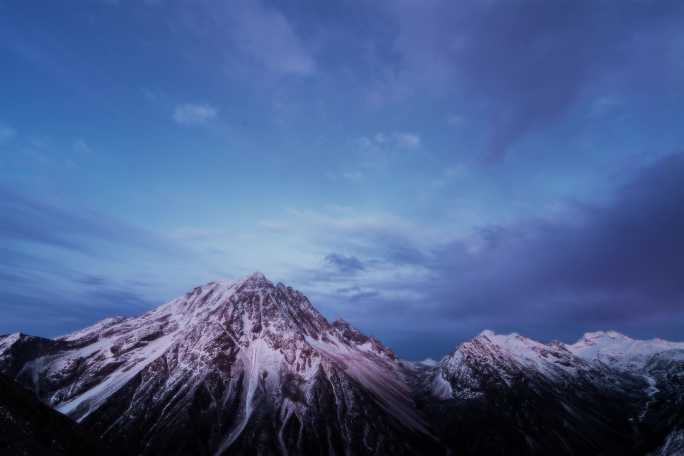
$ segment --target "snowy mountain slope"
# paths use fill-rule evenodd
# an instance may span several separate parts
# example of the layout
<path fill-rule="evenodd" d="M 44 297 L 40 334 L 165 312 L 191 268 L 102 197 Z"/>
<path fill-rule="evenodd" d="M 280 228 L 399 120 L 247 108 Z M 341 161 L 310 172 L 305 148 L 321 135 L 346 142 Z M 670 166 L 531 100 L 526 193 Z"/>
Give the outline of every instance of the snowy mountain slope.
<path fill-rule="evenodd" d="M 24 365 L 7 370 L 20 381 L 31 386 L 44 401 L 114 442 L 135 434 L 138 439 L 127 439 L 131 453 L 178 454 L 193 452 L 220 454 L 247 448 L 262 453 L 347 453 L 361 454 L 412 453 L 420 446 L 436 445 L 415 406 L 401 366 L 394 354 L 375 339 L 368 338 L 341 321 L 330 324 L 301 293 L 281 284 L 275 285 L 257 273 L 236 282 L 212 282 L 139 317 L 109 319 L 85 329 L 47 343 L 47 348 L 34 357 L 21 357 Z M 19 337 L 0 340 L 0 357 L 17 358 Z"/>

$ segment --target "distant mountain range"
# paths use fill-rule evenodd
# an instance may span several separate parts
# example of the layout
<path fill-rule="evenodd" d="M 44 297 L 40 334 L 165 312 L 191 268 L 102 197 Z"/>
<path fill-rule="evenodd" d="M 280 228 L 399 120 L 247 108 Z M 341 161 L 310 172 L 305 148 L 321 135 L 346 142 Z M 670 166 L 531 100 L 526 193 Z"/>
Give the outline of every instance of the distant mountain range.
<path fill-rule="evenodd" d="M 589 333 L 574 344 L 537 342 L 517 334 L 498 335 L 486 330 L 437 362 L 411 362 L 398 359 L 390 349 L 340 320 L 329 323 L 300 292 L 256 273 L 236 282 L 211 282 L 136 318 L 111 318 L 59 339 L 47 339 L 19 334 L 0 336 L 0 399 L 0 454 L 77 454 L 99 445 L 98 454 L 163 455 L 296 455 L 521 454 L 556 455 L 684 455 L 684 344 L 660 340 L 638 341 L 614 332 Z"/>

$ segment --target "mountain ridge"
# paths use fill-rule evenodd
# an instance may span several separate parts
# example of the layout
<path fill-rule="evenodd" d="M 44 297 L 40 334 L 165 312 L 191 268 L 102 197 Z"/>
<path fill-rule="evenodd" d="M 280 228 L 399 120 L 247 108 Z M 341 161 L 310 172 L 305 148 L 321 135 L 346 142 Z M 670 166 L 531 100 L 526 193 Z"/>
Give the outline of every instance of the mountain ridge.
<path fill-rule="evenodd" d="M 658 340 L 639 341 L 612 331 L 587 333 L 574 344 L 538 342 L 518 334 L 500 335 L 486 329 L 435 363 L 421 363 L 402 360 L 375 338 L 367 336 L 342 319 L 329 322 L 300 291 L 272 282 L 258 272 L 235 281 L 212 281 L 137 317 L 111 317 L 53 340 L 16 334 L 0 337 L 0 372 L 28 387 L 45 403 L 79 421 L 87 429 L 130 454 L 241 454 L 413 454 L 429 450 L 434 454 L 457 450 L 467 454 L 492 453 L 504 447 L 523 454 L 598 452 L 609 449 L 631 455 L 630 448 L 651 449 L 679 442 L 680 426 L 676 409 L 667 404 L 682 402 L 684 388 L 676 380 L 682 368 L 684 343 Z M 655 420 L 664 413 L 670 421 Z"/>

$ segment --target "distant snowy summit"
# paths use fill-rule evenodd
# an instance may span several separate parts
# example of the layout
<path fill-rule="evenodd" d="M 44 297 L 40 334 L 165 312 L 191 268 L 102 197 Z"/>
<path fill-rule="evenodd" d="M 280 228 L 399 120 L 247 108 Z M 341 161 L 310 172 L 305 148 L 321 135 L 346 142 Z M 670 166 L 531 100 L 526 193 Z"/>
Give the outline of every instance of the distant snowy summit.
<path fill-rule="evenodd" d="M 438 361 L 404 362 L 378 340 L 365 335 L 343 320 L 328 322 L 303 294 L 283 284 L 275 284 L 258 272 L 236 281 L 213 281 L 140 316 L 108 318 L 80 331 L 53 340 L 19 334 L 0 337 L 0 372 L 28 387 L 45 403 L 79 421 L 83 427 L 129 454 L 449 454 L 500 454 L 503 447 L 512 454 L 642 454 L 675 454 L 684 431 L 684 343 L 658 340 L 638 341 L 612 331 L 587 333 L 575 344 L 541 343 L 517 334 L 501 335 L 485 330 Z"/>

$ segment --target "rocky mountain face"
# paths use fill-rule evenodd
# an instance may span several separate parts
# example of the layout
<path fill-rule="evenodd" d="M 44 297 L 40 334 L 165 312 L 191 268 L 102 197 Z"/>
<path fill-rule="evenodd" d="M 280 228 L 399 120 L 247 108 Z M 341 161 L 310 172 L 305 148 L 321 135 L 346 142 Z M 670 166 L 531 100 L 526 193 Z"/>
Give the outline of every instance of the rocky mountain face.
<path fill-rule="evenodd" d="M 31 389 L 42 402 L 71 417 L 96 436 L 121 448 L 122 454 L 286 454 L 351 454 L 355 455 L 404 454 L 682 454 L 684 434 L 684 344 L 661 341 L 636 341 L 612 332 L 587 334 L 575 344 L 540 343 L 518 335 L 497 335 L 489 331 L 459 345 L 454 352 L 433 364 L 402 361 L 375 338 L 367 337 L 343 321 L 328 322 L 301 293 L 256 273 L 236 282 L 211 282 L 137 318 L 109 318 L 81 331 L 53 340 L 17 334 L 0 337 L 0 372 Z"/>

